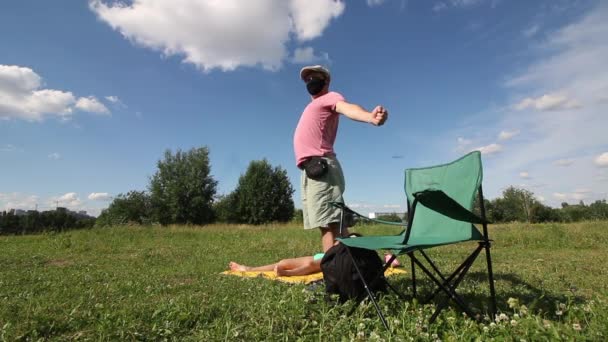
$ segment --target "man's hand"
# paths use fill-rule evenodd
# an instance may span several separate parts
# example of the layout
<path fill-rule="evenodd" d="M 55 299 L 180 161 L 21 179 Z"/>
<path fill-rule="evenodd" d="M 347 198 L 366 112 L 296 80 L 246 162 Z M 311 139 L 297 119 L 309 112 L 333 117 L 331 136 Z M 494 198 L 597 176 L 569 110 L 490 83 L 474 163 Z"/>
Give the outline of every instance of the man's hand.
<path fill-rule="evenodd" d="M 371 123 L 376 126 L 380 126 L 384 124 L 388 117 L 388 111 L 382 106 L 376 106 L 372 111 L 372 118 L 370 123 Z"/>

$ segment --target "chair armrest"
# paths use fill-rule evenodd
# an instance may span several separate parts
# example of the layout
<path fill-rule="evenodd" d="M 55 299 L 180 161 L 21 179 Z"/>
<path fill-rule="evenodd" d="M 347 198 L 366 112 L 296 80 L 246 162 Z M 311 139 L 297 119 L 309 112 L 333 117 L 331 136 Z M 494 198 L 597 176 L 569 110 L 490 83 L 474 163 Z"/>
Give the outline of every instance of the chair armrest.
<path fill-rule="evenodd" d="M 427 190 L 414 193 L 413 196 L 422 204 L 426 207 L 432 210 L 442 214 L 455 220 L 478 224 L 489 223 L 488 221 L 481 218 L 476 215 L 462 206 L 457 202 L 442 191 L 440 190 L 427 189 Z"/>
<path fill-rule="evenodd" d="M 377 219 L 373 219 L 356 212 L 353 210 L 347 207 L 345 203 L 339 202 L 331 202 L 331 206 L 332 205 L 341 209 L 345 211 L 346 212 L 351 213 L 366 220 L 374 222 L 381 224 L 397 226 L 405 227 L 408 224 L 381 220 Z"/>

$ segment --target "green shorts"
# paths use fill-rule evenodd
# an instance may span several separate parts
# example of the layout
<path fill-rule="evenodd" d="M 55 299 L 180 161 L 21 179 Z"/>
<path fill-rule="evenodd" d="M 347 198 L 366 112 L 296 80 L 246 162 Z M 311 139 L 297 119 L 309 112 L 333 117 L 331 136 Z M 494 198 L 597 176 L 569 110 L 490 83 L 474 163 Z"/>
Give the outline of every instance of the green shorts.
<path fill-rule="evenodd" d="M 343 202 L 343 195 L 345 188 L 345 183 L 342 169 L 338 160 L 334 157 L 324 157 L 328 162 L 329 170 L 320 180 L 314 180 L 307 177 L 305 171 L 302 171 L 301 178 L 301 194 L 303 215 L 304 229 L 325 228 L 331 223 L 335 223 L 340 222 L 341 210 L 331 205 L 330 202 Z"/>

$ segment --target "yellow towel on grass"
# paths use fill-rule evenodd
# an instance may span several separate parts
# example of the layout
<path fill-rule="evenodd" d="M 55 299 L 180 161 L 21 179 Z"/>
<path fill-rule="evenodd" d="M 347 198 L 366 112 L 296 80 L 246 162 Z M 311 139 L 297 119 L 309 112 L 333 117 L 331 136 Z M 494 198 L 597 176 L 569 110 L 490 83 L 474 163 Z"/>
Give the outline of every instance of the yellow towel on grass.
<path fill-rule="evenodd" d="M 238 276 L 241 277 L 261 277 L 272 280 L 275 280 L 288 283 L 300 283 L 307 284 L 318 281 L 323 279 L 323 274 L 320 272 L 308 275 L 302 276 L 277 276 L 274 271 L 232 271 L 231 270 L 227 271 L 221 272 L 221 274 Z M 401 268 L 390 268 L 385 271 L 385 276 L 390 276 L 408 273 Z"/>

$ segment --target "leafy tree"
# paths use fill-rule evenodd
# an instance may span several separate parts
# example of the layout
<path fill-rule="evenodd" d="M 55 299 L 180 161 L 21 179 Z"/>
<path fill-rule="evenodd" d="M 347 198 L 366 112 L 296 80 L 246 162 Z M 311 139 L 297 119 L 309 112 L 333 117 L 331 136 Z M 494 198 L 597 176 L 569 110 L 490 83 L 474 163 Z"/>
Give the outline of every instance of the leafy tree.
<path fill-rule="evenodd" d="M 279 167 L 273 168 L 266 159 L 259 161 L 252 161 L 249 165 L 246 173 L 239 178 L 237 187 L 231 195 L 234 207 L 235 215 L 233 216 L 238 223 L 261 224 L 275 221 L 282 222 L 286 222 L 292 219 L 294 215 L 294 204 L 292 196 L 294 191 L 285 170 Z"/>
<path fill-rule="evenodd" d="M 582 201 L 577 205 L 569 205 L 563 206 L 560 211 L 560 215 L 561 221 L 566 222 L 576 222 L 584 220 L 589 218 L 589 211 L 587 206 Z"/>
<path fill-rule="evenodd" d="M 608 220 L 608 204 L 605 199 L 603 200 L 598 200 L 590 205 L 589 204 L 588 213 L 589 219 L 600 220 Z"/>
<path fill-rule="evenodd" d="M 294 214 L 292 221 L 296 223 L 303 223 L 303 210 L 301 209 L 295 209 Z"/>
<path fill-rule="evenodd" d="M 492 209 L 490 220 L 494 222 L 509 222 L 513 221 L 530 222 L 533 206 L 538 203 L 531 191 L 524 189 L 519 189 L 511 186 L 503 191 L 503 198 L 498 198 L 491 202 L 490 208 Z"/>
<path fill-rule="evenodd" d="M 554 222 L 559 221 L 560 217 L 557 209 L 553 209 L 538 202 L 536 202 L 532 205 L 531 210 L 530 221 L 533 223 Z"/>
<path fill-rule="evenodd" d="M 234 192 L 228 195 L 219 196 L 213 204 L 213 208 L 215 215 L 216 220 L 220 222 L 232 223 L 236 223 L 239 221 L 237 215 L 236 208 L 237 204 L 236 199 L 236 195 Z"/>
<path fill-rule="evenodd" d="M 154 218 L 161 224 L 205 224 L 213 221 L 214 215 L 212 207 L 213 199 L 216 193 L 217 182 L 213 178 L 210 173 L 209 151 L 207 147 L 194 148 L 186 152 L 179 150 L 174 154 L 169 150 L 165 151 L 164 160 L 159 160 L 157 164 L 158 170 L 151 179 L 149 187 Z"/>
<path fill-rule="evenodd" d="M 108 208 L 103 210 L 96 222 L 96 226 L 100 227 L 132 223 L 142 224 L 151 222 L 152 212 L 150 196 L 143 191 L 131 191 L 126 194 L 120 194 L 116 196 Z"/>
<path fill-rule="evenodd" d="M 379 220 L 391 222 L 403 222 L 402 218 L 396 213 L 390 213 L 386 214 L 380 215 L 376 218 Z"/>

